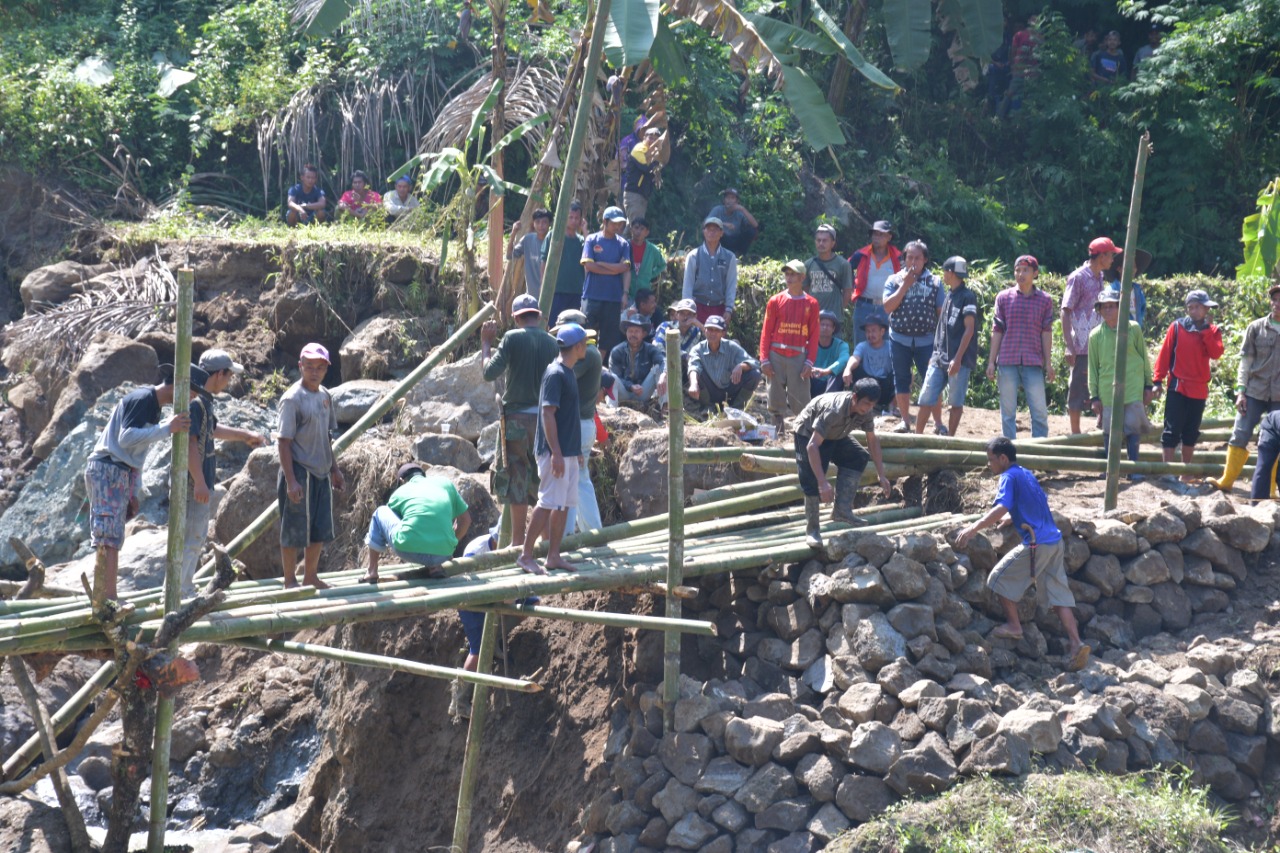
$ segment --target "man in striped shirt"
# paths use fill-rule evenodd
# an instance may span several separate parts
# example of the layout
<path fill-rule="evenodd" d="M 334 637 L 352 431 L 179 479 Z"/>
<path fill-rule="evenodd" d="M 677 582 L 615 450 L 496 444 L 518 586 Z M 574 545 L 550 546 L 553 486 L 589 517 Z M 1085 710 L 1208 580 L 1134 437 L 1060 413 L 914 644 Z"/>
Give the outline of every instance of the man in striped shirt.
<path fill-rule="evenodd" d="M 1000 404 L 1003 436 L 1016 439 L 1017 428 L 1016 421 L 1018 388 L 1023 388 L 1031 415 L 1031 433 L 1034 438 L 1048 436 L 1046 383 L 1055 380 L 1051 356 L 1054 301 L 1034 284 L 1039 270 L 1038 260 L 1032 255 L 1022 255 L 1015 262 L 1015 286 L 1001 291 L 996 298 L 990 348 L 991 356 L 986 372 L 989 380 L 997 382 Z"/>

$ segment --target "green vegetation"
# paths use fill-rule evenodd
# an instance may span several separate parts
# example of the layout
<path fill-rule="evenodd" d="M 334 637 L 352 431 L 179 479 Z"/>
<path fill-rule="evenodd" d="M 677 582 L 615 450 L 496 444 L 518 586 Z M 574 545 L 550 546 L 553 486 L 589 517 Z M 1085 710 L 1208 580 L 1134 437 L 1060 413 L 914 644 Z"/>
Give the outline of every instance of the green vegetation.
<path fill-rule="evenodd" d="M 970 780 L 929 801 L 909 802 L 833 841 L 827 848 L 828 853 L 1056 853 L 1093 850 L 1120 853 L 1207 853 L 1239 849 L 1222 837 L 1232 822 L 1222 809 L 1213 805 L 1206 790 L 1189 785 L 1184 775 L 1169 773 L 1123 776 L 1074 772 L 1057 775 L 1034 774 L 1008 783 L 989 778 Z"/>

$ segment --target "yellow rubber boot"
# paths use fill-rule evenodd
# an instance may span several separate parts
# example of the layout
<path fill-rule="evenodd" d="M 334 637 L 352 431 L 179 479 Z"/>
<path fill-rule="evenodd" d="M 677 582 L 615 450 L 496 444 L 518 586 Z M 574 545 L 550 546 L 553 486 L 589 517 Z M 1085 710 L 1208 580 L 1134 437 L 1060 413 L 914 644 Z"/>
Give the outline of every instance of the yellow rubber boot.
<path fill-rule="evenodd" d="M 1269 498 L 1273 499 L 1276 497 L 1277 487 L 1277 469 L 1280 468 L 1280 461 L 1277 465 L 1272 467 L 1270 474 Z"/>
<path fill-rule="evenodd" d="M 1240 448 L 1228 445 L 1227 450 L 1225 468 L 1220 478 L 1207 478 L 1206 482 L 1211 483 L 1224 492 L 1229 492 L 1242 471 L 1249 455 L 1247 448 Z"/>

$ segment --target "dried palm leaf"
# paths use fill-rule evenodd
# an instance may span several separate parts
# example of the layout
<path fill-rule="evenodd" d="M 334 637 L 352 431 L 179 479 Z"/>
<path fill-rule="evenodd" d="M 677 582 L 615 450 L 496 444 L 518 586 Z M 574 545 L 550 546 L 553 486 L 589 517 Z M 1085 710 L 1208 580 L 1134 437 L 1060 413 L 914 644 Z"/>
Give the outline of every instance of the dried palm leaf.
<path fill-rule="evenodd" d="M 545 113 L 553 113 L 556 109 L 563 83 L 560 75 L 551 70 L 531 66 L 508 68 L 502 132 L 505 133 Z M 493 86 L 493 74 L 487 70 L 466 89 L 451 99 L 440 110 L 431 128 L 422 138 L 418 149 L 423 152 L 441 151 L 445 148 L 462 148 L 471 125 L 472 117 L 488 96 Z M 547 129 L 542 126 L 535 128 L 522 139 L 522 143 L 534 154 L 540 149 Z"/>
<path fill-rule="evenodd" d="M 725 0 L 672 0 L 671 9 L 672 16 L 690 19 L 722 40 L 731 48 L 731 66 L 741 74 L 753 69 L 766 74 L 781 88 L 783 81 L 783 67 L 752 24 L 730 3 Z"/>

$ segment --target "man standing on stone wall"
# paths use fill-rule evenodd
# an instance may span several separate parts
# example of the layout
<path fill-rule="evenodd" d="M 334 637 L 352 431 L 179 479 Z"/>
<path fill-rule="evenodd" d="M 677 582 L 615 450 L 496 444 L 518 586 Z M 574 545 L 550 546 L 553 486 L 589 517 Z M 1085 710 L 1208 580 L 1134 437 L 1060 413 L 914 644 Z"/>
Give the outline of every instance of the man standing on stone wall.
<path fill-rule="evenodd" d="M 1247 446 L 1254 430 L 1265 413 L 1280 409 L 1280 283 L 1269 289 L 1271 311 L 1269 315 L 1253 321 L 1246 328 L 1241 350 L 1236 387 L 1236 415 L 1233 431 L 1228 443 L 1226 465 L 1221 477 L 1206 480 L 1224 491 L 1229 491 L 1240 474 L 1248 458 Z"/>

